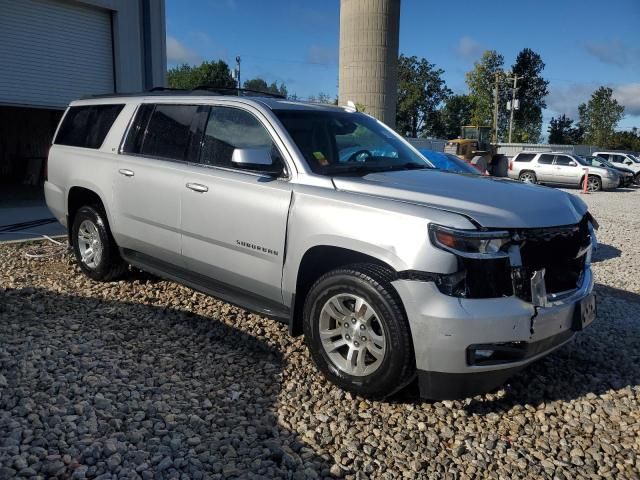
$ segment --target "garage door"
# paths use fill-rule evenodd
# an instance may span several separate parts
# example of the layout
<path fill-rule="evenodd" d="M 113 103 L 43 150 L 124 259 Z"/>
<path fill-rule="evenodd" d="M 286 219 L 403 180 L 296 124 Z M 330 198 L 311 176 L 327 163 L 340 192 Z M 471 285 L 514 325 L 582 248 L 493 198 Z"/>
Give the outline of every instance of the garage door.
<path fill-rule="evenodd" d="M 113 55 L 112 43 L 111 12 L 81 5 L 75 2 L 58 0 L 0 0 L 0 104 L 52 107 L 64 107 L 72 100 L 88 94 L 108 93 L 114 91 Z"/>

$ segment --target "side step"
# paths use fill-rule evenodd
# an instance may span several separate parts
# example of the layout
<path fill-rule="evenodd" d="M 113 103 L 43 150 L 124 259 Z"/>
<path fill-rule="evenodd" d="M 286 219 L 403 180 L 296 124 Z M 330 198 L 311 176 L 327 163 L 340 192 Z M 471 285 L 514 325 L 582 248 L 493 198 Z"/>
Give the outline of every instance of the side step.
<path fill-rule="evenodd" d="M 285 306 L 274 301 L 217 281 L 203 275 L 195 273 L 155 258 L 130 249 L 121 249 L 121 255 L 130 264 L 140 269 L 163 278 L 174 281 L 241 308 L 276 320 L 283 323 L 289 324 L 290 318 L 290 309 Z"/>

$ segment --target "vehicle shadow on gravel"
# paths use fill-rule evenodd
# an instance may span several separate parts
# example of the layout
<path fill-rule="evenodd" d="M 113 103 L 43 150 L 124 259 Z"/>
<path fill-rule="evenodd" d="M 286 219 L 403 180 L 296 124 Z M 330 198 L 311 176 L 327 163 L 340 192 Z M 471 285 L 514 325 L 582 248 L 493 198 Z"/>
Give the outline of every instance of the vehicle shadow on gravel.
<path fill-rule="evenodd" d="M 489 400 L 484 397 L 475 397 L 466 408 L 469 412 L 479 414 L 499 413 L 508 410 L 517 405 L 536 405 L 555 400 L 572 400 L 587 396 L 604 394 L 611 391 L 637 387 L 640 383 L 640 364 L 639 360 L 640 344 L 640 295 L 603 285 L 597 284 L 595 288 L 599 303 L 597 320 L 590 326 L 576 335 L 572 341 L 514 376 L 505 387 L 506 394 Z"/>
<path fill-rule="evenodd" d="M 599 243 L 598 247 L 593 256 L 593 262 L 595 263 L 620 257 L 621 255 L 621 250 L 613 246 L 601 243 Z"/>
<path fill-rule="evenodd" d="M 331 463 L 314 452 L 292 432 L 278 425 L 276 413 L 283 359 L 279 349 L 216 320 L 173 308 L 58 294 L 50 290 L 27 288 L 15 290 L 0 290 L 0 478 L 10 478 L 19 474 L 26 476 L 77 478 L 116 475 L 120 478 L 303 478 L 328 476 Z"/>

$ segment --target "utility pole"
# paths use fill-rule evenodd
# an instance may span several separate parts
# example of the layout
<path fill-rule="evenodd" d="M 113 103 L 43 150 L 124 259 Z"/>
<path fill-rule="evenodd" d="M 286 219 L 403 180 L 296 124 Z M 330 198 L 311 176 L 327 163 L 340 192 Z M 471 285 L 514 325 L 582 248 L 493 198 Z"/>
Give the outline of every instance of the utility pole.
<path fill-rule="evenodd" d="M 236 69 L 237 89 L 237 95 L 240 96 L 241 81 L 240 72 L 240 68 L 241 60 L 240 56 L 236 56 L 235 61 L 236 59 Z"/>
<path fill-rule="evenodd" d="M 496 144 L 497 142 L 498 114 L 499 110 L 498 111 L 499 86 L 499 82 L 500 72 L 495 72 L 495 78 L 494 101 L 494 107 L 493 130 L 493 143 Z"/>
<path fill-rule="evenodd" d="M 518 80 L 522 79 L 522 77 L 518 77 L 515 73 L 512 78 L 507 79 L 509 80 L 513 80 L 512 94 L 512 98 L 510 104 L 510 112 L 509 131 L 508 142 L 511 143 L 512 139 L 512 130 L 513 126 L 514 110 L 516 110 L 516 100 L 517 84 Z"/>

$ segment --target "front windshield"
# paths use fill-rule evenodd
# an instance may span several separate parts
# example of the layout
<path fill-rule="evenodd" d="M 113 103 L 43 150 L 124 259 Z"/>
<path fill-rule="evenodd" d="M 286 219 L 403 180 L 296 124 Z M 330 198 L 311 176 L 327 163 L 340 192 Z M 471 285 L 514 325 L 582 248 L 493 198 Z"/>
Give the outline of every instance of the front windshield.
<path fill-rule="evenodd" d="M 372 118 L 364 114 L 339 111 L 278 110 L 274 112 L 289 133 L 310 166 L 313 172 L 324 175 L 334 175 L 344 173 L 364 174 L 372 172 L 432 168 L 421 156 Z"/>
<path fill-rule="evenodd" d="M 630 159 L 636 163 L 640 163 L 640 159 L 636 156 L 634 155 L 628 154 L 628 157 L 630 157 Z"/>

